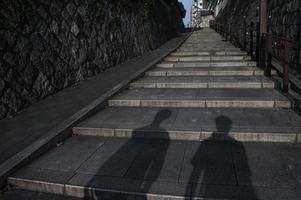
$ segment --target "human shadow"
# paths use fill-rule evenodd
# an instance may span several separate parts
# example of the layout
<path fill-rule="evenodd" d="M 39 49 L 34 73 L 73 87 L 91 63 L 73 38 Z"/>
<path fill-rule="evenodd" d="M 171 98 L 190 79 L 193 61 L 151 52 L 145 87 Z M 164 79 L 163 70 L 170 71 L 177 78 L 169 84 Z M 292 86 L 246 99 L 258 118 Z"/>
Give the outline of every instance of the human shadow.
<path fill-rule="evenodd" d="M 132 198 L 134 194 L 136 199 L 142 200 L 147 199 L 147 194 L 151 188 L 154 182 L 158 179 L 165 160 L 166 153 L 169 147 L 169 134 L 165 129 L 161 127 L 163 122 L 167 120 L 171 116 L 172 112 L 168 109 L 164 109 L 157 113 L 150 125 L 136 129 L 132 134 L 131 138 L 127 139 L 120 139 L 112 138 L 108 139 L 109 144 L 107 146 L 110 150 L 107 150 L 107 154 L 110 154 L 110 151 L 115 151 L 110 155 L 104 155 L 104 152 L 100 152 L 99 160 L 96 161 L 99 168 L 91 180 L 86 184 L 85 199 L 103 199 L 118 200 Z M 98 188 L 98 190 L 92 189 L 90 188 Z M 127 194 L 122 192 L 130 192 Z"/>
<path fill-rule="evenodd" d="M 257 195 L 252 187 L 251 174 L 245 149 L 243 144 L 229 135 L 229 132 L 232 127 L 232 120 L 225 116 L 220 116 L 215 119 L 216 123 L 216 131 L 207 139 L 195 147 L 193 152 L 195 152 L 190 162 L 192 169 L 188 181 L 186 192 L 186 196 L 199 197 L 206 199 L 227 199 L 236 200 L 240 199 L 257 200 Z M 239 164 L 243 169 L 243 182 L 247 184 L 242 187 L 238 187 L 239 181 L 237 174 L 236 164 Z"/>

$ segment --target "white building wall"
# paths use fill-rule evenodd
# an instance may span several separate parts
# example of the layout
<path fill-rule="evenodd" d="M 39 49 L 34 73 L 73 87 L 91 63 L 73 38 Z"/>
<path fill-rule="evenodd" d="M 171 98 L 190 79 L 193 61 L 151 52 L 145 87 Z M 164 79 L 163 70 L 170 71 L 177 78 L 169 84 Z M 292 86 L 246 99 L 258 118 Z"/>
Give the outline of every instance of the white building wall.
<path fill-rule="evenodd" d="M 218 0 L 217 7 L 216 5 L 215 12 L 215 16 L 217 16 L 221 10 L 223 10 L 226 6 L 228 2 L 228 0 Z"/>

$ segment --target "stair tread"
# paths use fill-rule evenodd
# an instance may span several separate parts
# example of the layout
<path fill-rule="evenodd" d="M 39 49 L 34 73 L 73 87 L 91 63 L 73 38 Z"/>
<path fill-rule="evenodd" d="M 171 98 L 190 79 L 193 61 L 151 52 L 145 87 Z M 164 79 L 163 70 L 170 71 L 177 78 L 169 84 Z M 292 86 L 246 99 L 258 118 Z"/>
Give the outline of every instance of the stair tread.
<path fill-rule="evenodd" d="M 211 59 L 222 58 L 228 59 L 232 58 L 236 59 L 240 59 L 243 60 L 241 59 L 251 58 L 250 56 L 240 55 L 212 55 L 196 56 L 184 56 L 186 57 L 181 56 L 177 56 L 170 54 L 172 55 L 170 55 L 165 58 L 171 58 L 176 59 L 174 58 L 183 59 L 183 58 L 187 59 L 204 58 L 204 59 L 207 58 Z"/>
<path fill-rule="evenodd" d="M 194 33 L 181 47 L 167 58 L 178 58 L 184 60 L 200 58 L 223 58 L 229 61 L 164 61 L 145 74 L 156 72 L 166 72 L 166 76 L 146 76 L 130 84 L 132 89 L 124 91 L 109 100 L 109 105 L 85 119 L 73 128 L 73 136 L 61 144 L 55 147 L 9 177 L 7 182 L 16 188 L 90 199 L 160 199 L 164 200 L 195 199 L 220 199 L 234 200 L 241 199 L 280 200 L 284 199 L 297 200 L 301 199 L 300 182 L 301 165 L 293 161 L 300 160 L 301 144 L 291 144 L 301 142 L 301 116 L 291 109 L 284 109 L 291 101 L 274 89 L 275 83 L 262 75 L 262 70 L 256 67 L 256 63 L 252 61 L 238 61 L 238 58 L 249 58 L 246 53 L 226 42 L 220 36 L 210 29 L 204 29 Z M 123 101 L 177 101 L 174 107 L 163 103 L 162 107 L 153 105 L 143 107 L 115 103 Z M 242 107 L 213 107 L 206 105 L 209 102 L 251 102 L 253 106 L 262 103 L 265 107 L 251 108 L 242 103 Z M 185 101 L 205 101 L 206 107 L 181 107 L 176 104 Z M 168 72 L 174 72 L 175 76 L 167 76 Z M 251 72 L 255 73 L 235 73 L 230 72 Z M 274 107 L 266 106 L 266 102 Z M 150 89 L 136 89 L 145 87 Z M 209 72 L 207 75 L 200 72 Z"/>
<path fill-rule="evenodd" d="M 235 83 L 242 82 L 251 82 L 255 83 L 258 82 L 262 82 L 273 83 L 272 81 L 267 78 L 263 76 L 237 76 L 233 77 L 229 76 L 221 76 L 217 77 L 209 76 L 201 76 L 181 77 L 175 77 L 169 76 L 171 77 L 144 77 L 140 79 L 133 83 L 182 83 L 198 83 L 217 82 L 237 82 Z"/>
<path fill-rule="evenodd" d="M 292 176 L 286 166 L 299 156 L 290 152 L 300 151 L 301 145 L 261 143 L 242 143 L 235 141 L 224 143 L 209 141 L 200 142 L 184 141 L 173 141 L 130 139 L 103 138 L 97 137 L 73 137 L 61 146 L 54 148 L 27 166 L 9 177 L 7 182 L 23 189 L 27 189 L 81 197 L 93 197 L 99 199 L 105 194 L 113 199 L 125 199 L 121 196 L 113 196 L 124 194 L 138 196 L 148 195 L 162 199 L 177 199 L 177 197 L 203 197 L 211 199 L 243 199 L 247 196 L 253 199 L 258 195 L 263 199 L 267 197 L 277 200 L 282 200 L 284 196 L 291 200 L 300 199 L 301 193 L 296 190 L 299 186 L 296 178 L 301 174 L 295 172 Z M 299 171 L 300 165 L 295 166 Z"/>
<path fill-rule="evenodd" d="M 243 60 L 213 60 L 211 61 L 203 60 L 201 61 L 163 61 L 160 63 L 158 64 L 196 64 L 213 63 L 219 63 L 217 64 L 224 63 L 251 63 L 249 64 L 253 63 L 257 63 L 253 61 Z"/>
<path fill-rule="evenodd" d="M 210 71 L 256 71 L 263 71 L 263 70 L 257 67 L 253 66 L 239 66 L 235 67 L 201 67 L 203 68 L 196 67 L 192 67 L 188 68 L 184 67 L 166 68 L 163 68 L 157 67 L 149 71 L 149 72 L 156 71 L 167 71 L 165 72 L 174 71 Z"/>
<path fill-rule="evenodd" d="M 232 127 L 231 131 L 245 133 L 251 132 L 266 133 L 301 133 L 301 117 L 293 111 L 288 109 L 267 109 L 233 108 L 229 109 L 225 108 L 168 108 L 147 108 L 125 107 L 109 107 L 77 125 L 77 127 L 95 128 L 130 129 L 134 130 L 143 127 L 150 130 L 156 129 L 156 126 L 152 127 L 152 123 L 156 115 L 160 116 L 162 113 L 167 112 L 171 113 L 169 118 L 161 124 L 161 128 L 172 131 L 215 131 L 215 119 L 220 116 L 226 116 L 232 120 Z"/>
<path fill-rule="evenodd" d="M 277 91 L 273 89 L 205 89 L 207 88 L 201 89 L 153 89 L 137 89 L 127 90 L 118 95 L 110 100 L 214 100 L 219 101 L 228 100 L 245 101 L 243 100 L 250 101 L 289 101 L 286 97 Z"/>
<path fill-rule="evenodd" d="M 167 68 L 174 67 L 188 67 L 186 68 L 193 67 L 239 67 L 250 66 L 254 67 L 256 66 L 256 62 L 252 61 L 191 61 L 193 62 L 185 61 L 181 62 L 173 61 L 164 61 L 162 62 L 157 64 L 156 66 L 159 67 L 163 67 Z"/>
<path fill-rule="evenodd" d="M 247 56 L 247 53 L 242 51 L 196 51 L 188 51 L 184 52 L 174 52 L 169 55 L 172 56 L 177 56 L 181 57 L 192 56 L 206 56 L 217 55 L 215 56 L 224 55 L 228 55 L 233 56 L 231 55 Z"/>

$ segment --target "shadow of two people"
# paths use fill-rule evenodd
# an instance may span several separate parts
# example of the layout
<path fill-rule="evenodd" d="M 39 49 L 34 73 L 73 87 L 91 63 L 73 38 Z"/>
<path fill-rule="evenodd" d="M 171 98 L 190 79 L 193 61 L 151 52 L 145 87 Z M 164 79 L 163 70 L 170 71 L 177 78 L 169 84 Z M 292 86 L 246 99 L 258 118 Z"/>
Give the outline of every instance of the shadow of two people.
<path fill-rule="evenodd" d="M 140 193 L 146 194 L 138 199 L 147 199 L 147 193 L 149 193 L 154 183 L 160 179 L 161 170 L 164 165 L 170 144 L 169 132 L 162 128 L 162 123 L 170 118 L 172 111 L 168 109 L 164 109 L 156 114 L 153 121 L 150 125 L 137 129 L 133 132 L 132 137 L 107 160 L 99 169 L 99 175 L 104 170 L 110 169 L 112 167 L 112 163 L 116 165 L 116 160 L 120 159 L 120 155 L 138 143 L 143 143 L 143 144 L 132 162 L 127 168 L 126 173 L 122 175 L 122 178 L 128 178 L 138 180 L 139 185 L 135 185 L 136 189 L 139 189 Z M 185 195 L 188 197 L 195 196 L 200 196 L 204 198 L 218 198 L 221 194 L 211 191 L 209 186 L 214 182 L 216 183 L 219 179 L 218 175 L 212 174 L 212 170 L 207 168 L 211 167 L 221 169 L 224 167 L 218 166 L 211 166 L 206 163 L 209 160 L 202 160 L 202 155 L 206 154 L 206 147 L 215 143 L 215 152 L 210 154 L 212 160 L 220 158 L 217 154 L 219 154 L 224 151 L 224 145 L 214 142 L 222 134 L 224 138 L 230 146 L 233 145 L 239 150 L 240 161 L 244 162 L 247 173 L 246 178 L 250 180 L 250 171 L 248 168 L 248 163 L 246 154 L 243 145 L 238 141 L 228 135 L 232 127 L 232 120 L 225 116 L 218 116 L 216 119 L 216 130 L 211 137 L 206 140 L 199 143 L 198 148 L 190 161 L 192 168 L 188 181 Z M 150 134 L 144 137 L 157 137 L 156 134 L 160 134 L 160 140 L 143 140 L 137 141 L 137 138 L 141 138 L 141 134 Z M 255 192 L 251 189 L 248 193 L 249 199 L 257 199 Z M 236 174 L 234 164 L 232 160 L 230 157 L 234 174 Z M 91 182 L 97 182 L 99 177 L 95 176 Z M 198 186 L 192 187 L 192 192 L 190 185 L 192 182 Z M 111 198 L 105 198 L 108 199 L 119 199 L 121 198 L 112 196 Z M 235 185 L 237 185 L 237 177 L 234 177 L 236 181 Z M 101 196 L 95 198 L 97 199 L 103 199 Z M 219 163 L 214 161 L 211 163 Z"/>

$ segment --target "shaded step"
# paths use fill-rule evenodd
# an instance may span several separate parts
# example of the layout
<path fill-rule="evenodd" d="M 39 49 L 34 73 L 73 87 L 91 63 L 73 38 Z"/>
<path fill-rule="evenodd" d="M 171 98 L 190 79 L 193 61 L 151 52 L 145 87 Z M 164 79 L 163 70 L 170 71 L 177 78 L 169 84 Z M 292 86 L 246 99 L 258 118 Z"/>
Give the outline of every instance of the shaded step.
<path fill-rule="evenodd" d="M 199 57 L 201 56 L 185 57 L 180 57 L 170 56 L 163 59 L 166 61 L 178 62 L 182 62 L 203 61 L 249 61 L 252 59 L 248 56 L 205 56 Z"/>
<path fill-rule="evenodd" d="M 234 46 L 233 45 L 233 44 L 228 41 L 224 41 L 222 37 L 216 36 L 218 37 L 213 36 L 213 38 L 208 38 L 207 36 L 207 39 L 202 41 L 200 41 L 200 38 L 204 39 L 203 38 L 205 37 L 201 37 L 199 36 L 194 38 L 192 35 L 192 38 L 188 38 L 182 45 L 194 45 L 211 44 L 228 45 Z"/>
<path fill-rule="evenodd" d="M 247 107 L 268 108 L 290 108 L 291 104 L 288 99 L 274 89 L 136 89 L 132 90 L 128 90 L 116 96 L 108 102 L 110 106 L 122 106 L 145 107 L 188 107 L 203 108 L 207 107 L 211 108 L 216 107 L 239 107 L 243 108 Z"/>
<path fill-rule="evenodd" d="M 207 47 L 203 47 L 201 48 L 180 48 L 176 51 L 179 52 L 184 52 L 199 51 L 240 51 L 240 49 L 238 48 L 213 48 Z"/>
<path fill-rule="evenodd" d="M 205 51 L 193 52 L 195 51 L 187 52 L 174 52 L 169 55 L 173 56 L 198 56 L 215 55 L 247 55 L 247 53 L 242 51 L 223 51 L 219 50 L 221 51 Z"/>
<path fill-rule="evenodd" d="M 220 76 L 212 77 L 208 76 L 190 77 L 172 77 L 166 76 L 168 77 L 148 77 L 142 78 L 130 84 L 131 88 L 274 88 L 275 84 L 267 78 L 262 76 L 238 76 L 234 77 L 226 76 Z"/>
<path fill-rule="evenodd" d="M 154 68 L 154 69 L 147 72 L 146 71 L 146 76 L 254 76 L 252 75 L 259 76 L 263 76 L 265 72 L 261 69 L 256 67 L 212 67 L 192 68 L 194 67 L 188 68 L 184 68 L 178 67 L 176 68 Z M 274 74 L 277 72 L 273 70 L 272 73 Z"/>
<path fill-rule="evenodd" d="M 205 62 L 207 61 L 199 62 L 169 62 L 165 61 L 155 65 L 158 67 L 164 68 L 177 67 L 236 67 L 251 66 L 255 67 L 256 66 L 256 62 L 252 61 L 219 61 Z"/>
<path fill-rule="evenodd" d="M 187 39 L 184 44 L 181 45 L 183 46 L 199 46 L 211 44 L 214 45 L 220 45 L 229 46 L 233 47 L 233 44 L 228 41 L 223 41 L 223 38 L 221 37 L 215 37 L 214 39 L 210 39 L 206 38 L 208 39 L 201 41 L 198 39 L 200 38 L 194 39 L 195 38 Z"/>
<path fill-rule="evenodd" d="M 300 192 L 298 182 L 299 173 L 292 173 L 286 168 L 291 164 L 291 160 L 298 160 L 298 153 L 291 153 L 300 151 L 301 145 L 258 143 L 220 142 L 161 141 L 155 140 L 121 139 L 90 137 L 73 137 L 61 146 L 53 149 L 30 164 L 9 177 L 7 182 L 16 188 L 88 199 L 129 199 L 136 199 L 173 200 L 198 198 L 208 200 L 219 199 L 236 200 L 241 199 L 272 200 L 281 200 L 285 199 L 294 200 L 300 199 Z M 300 165 L 293 165 L 295 172 L 300 171 Z"/>
<path fill-rule="evenodd" d="M 177 49 L 177 51 L 194 50 L 206 50 L 210 49 L 214 50 L 212 49 L 221 50 L 240 50 L 242 49 L 232 46 L 225 46 L 219 45 L 221 46 L 216 45 L 216 46 L 212 44 L 208 43 L 206 46 L 205 44 L 203 45 L 192 47 L 181 47 Z"/>
<path fill-rule="evenodd" d="M 118 137 L 156 138 L 167 138 L 175 140 L 203 140 L 209 138 L 219 140 L 227 140 L 227 134 L 239 141 L 294 142 L 300 142 L 301 138 L 299 134 L 301 133 L 301 117 L 291 110 L 281 109 L 234 108 L 229 109 L 223 108 L 159 108 L 113 107 L 109 107 L 79 124 L 73 128 L 74 134 L 83 135 Z M 215 126 L 218 122 L 218 127 Z"/>

